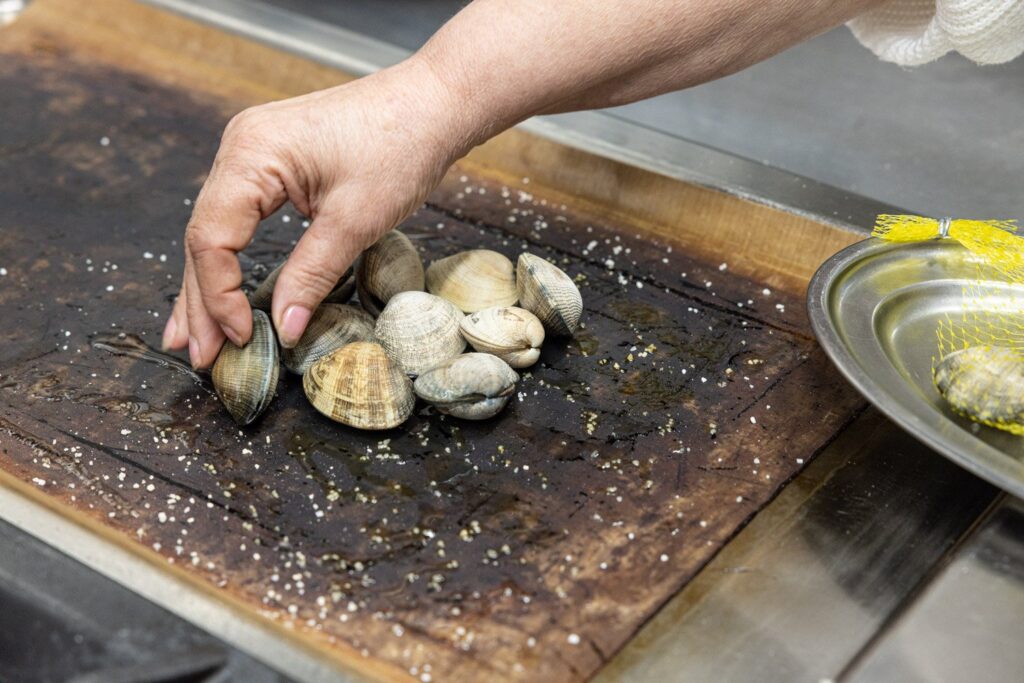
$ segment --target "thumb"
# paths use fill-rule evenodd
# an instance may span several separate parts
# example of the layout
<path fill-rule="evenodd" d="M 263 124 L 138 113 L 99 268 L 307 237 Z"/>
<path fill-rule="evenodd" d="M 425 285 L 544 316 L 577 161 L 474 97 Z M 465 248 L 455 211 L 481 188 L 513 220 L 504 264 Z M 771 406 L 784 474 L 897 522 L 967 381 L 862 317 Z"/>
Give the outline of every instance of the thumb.
<path fill-rule="evenodd" d="M 302 335 L 313 313 L 322 301 L 334 288 L 342 275 L 366 246 L 373 241 L 370 231 L 360 225 L 347 222 L 341 210 L 331 210 L 331 206 L 324 206 L 297 244 L 278 277 L 272 297 L 272 315 L 281 345 L 287 348 L 293 347 Z"/>

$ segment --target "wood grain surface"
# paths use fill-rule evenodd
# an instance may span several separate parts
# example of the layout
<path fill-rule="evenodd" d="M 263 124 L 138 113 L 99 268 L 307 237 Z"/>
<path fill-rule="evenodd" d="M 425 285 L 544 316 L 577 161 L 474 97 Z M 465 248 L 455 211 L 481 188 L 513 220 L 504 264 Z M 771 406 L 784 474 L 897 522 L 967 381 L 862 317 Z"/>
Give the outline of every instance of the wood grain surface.
<path fill-rule="evenodd" d="M 192 579 L 360 672 L 386 680 L 584 680 L 595 672 L 770 499 L 863 405 L 839 377 L 808 334 L 801 299 L 736 275 L 728 264 L 696 259 L 674 242 L 656 240 L 619 221 L 586 219 L 527 185 L 503 185 L 457 171 L 402 227 L 429 261 L 466 248 L 486 247 L 514 258 L 523 248 L 552 259 L 579 282 L 585 302 L 584 327 L 573 340 L 549 340 L 537 366 L 524 373 L 516 400 L 496 419 L 474 424 L 440 416 L 421 406 L 401 429 L 364 433 L 329 422 L 306 403 L 297 377 L 285 376 L 265 417 L 239 431 L 211 393 L 209 384 L 163 364 L 94 347 L 119 335 L 156 346 L 182 268 L 181 235 L 233 99 L 175 86 L 85 58 L 53 41 L 0 43 L 0 306 L 0 469 L 90 525 L 101 525 L 123 543 Z M 302 217 L 287 210 L 265 221 L 243 262 L 252 279 L 285 255 L 302 231 Z"/>

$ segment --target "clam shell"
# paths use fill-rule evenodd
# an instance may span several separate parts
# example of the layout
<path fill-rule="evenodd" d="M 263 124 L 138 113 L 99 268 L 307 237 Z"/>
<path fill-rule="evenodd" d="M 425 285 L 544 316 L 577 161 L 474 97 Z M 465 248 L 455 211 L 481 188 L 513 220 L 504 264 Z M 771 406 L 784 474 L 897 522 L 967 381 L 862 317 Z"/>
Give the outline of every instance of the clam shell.
<path fill-rule="evenodd" d="M 950 353 L 943 357 L 934 369 L 934 381 L 939 392 L 954 409 L 977 420 L 988 423 L 1013 423 L 1024 426 L 1024 355 L 1006 347 L 992 346 L 975 346 Z"/>
<path fill-rule="evenodd" d="M 538 360 L 545 335 L 544 328 L 541 322 L 535 315 L 524 309 L 516 307 L 494 307 L 470 314 L 464 317 L 461 323 L 462 334 L 476 351 L 495 355 L 513 368 L 524 368 L 533 364 Z"/>
<path fill-rule="evenodd" d="M 502 410 L 513 394 L 519 377 L 505 362 L 493 355 L 482 353 L 467 353 L 450 359 L 420 375 L 415 381 L 414 388 L 417 395 L 433 405 L 440 412 L 464 419 L 479 420 L 490 418 Z"/>
<path fill-rule="evenodd" d="M 401 292 L 392 297 L 376 321 L 375 335 L 389 356 L 408 374 L 417 375 L 462 352 L 466 344 L 459 328 L 463 314 L 454 304 L 434 295 L 424 292 Z"/>
<path fill-rule="evenodd" d="M 303 376 L 303 385 L 306 396 L 318 411 L 335 421 L 361 429 L 389 429 L 397 426 L 406 420 L 413 410 L 415 399 L 411 381 L 388 357 L 380 345 L 370 342 L 355 342 L 334 351 L 315 362 Z"/>
<path fill-rule="evenodd" d="M 371 316 L 363 310 L 350 305 L 338 304 L 322 304 L 315 312 L 302 336 L 294 347 L 282 349 L 281 354 L 285 367 L 297 374 L 304 374 L 312 364 L 332 351 L 353 342 L 374 340 L 374 322 Z"/>
<path fill-rule="evenodd" d="M 557 336 L 571 336 L 578 326 L 582 310 L 582 296 L 571 278 L 558 267 L 535 255 L 524 253 L 519 256 L 517 267 L 517 281 L 520 306 L 535 314 L 551 334 Z"/>
<path fill-rule="evenodd" d="M 269 312 L 271 311 L 272 295 L 277 279 L 285 263 L 285 260 L 273 269 L 248 297 L 252 307 Z M 352 269 L 348 268 L 339 280 L 337 285 L 324 300 L 325 303 L 345 303 L 350 300 L 355 290 L 355 282 Z"/>
<path fill-rule="evenodd" d="M 225 342 L 211 370 L 213 384 L 217 394 L 226 408 L 239 425 L 246 425 L 255 420 L 266 408 L 273 398 L 279 378 L 279 367 L 278 346 L 271 322 L 266 313 L 260 310 L 253 310 L 252 338 L 244 347 L 235 346 L 230 340 Z"/>
<path fill-rule="evenodd" d="M 391 230 L 383 235 L 376 243 L 363 252 L 356 264 L 355 277 L 360 302 L 365 309 L 376 317 L 396 293 L 407 291 L 424 291 L 425 277 L 422 262 L 416 248 L 406 236 L 397 230 Z"/>
<path fill-rule="evenodd" d="M 431 263 L 426 272 L 426 286 L 428 291 L 453 303 L 466 313 L 473 313 L 487 308 L 514 305 L 518 299 L 513 264 L 508 258 L 495 251 L 480 249 L 458 253 Z"/>

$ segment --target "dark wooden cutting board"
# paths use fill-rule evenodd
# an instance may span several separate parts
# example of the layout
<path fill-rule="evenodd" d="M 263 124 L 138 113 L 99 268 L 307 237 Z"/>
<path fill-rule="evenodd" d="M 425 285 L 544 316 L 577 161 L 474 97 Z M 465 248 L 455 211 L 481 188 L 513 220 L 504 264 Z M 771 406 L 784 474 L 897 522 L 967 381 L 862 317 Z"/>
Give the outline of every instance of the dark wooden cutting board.
<path fill-rule="evenodd" d="M 122 332 L 156 347 L 182 268 L 181 235 L 232 103 L 216 96 L 171 88 L 135 74 L 86 62 L 49 44 L 45 49 L 6 49 L 0 43 L 0 266 L 0 466 L 4 480 L 28 483 L 72 518 L 103 525 L 127 545 L 178 570 L 377 677 L 428 680 L 582 680 L 588 678 L 838 431 L 863 405 L 825 359 L 806 330 L 802 301 L 638 235 L 629 226 L 586 222 L 529 190 L 456 175 L 402 226 L 428 261 L 466 248 L 487 247 L 514 258 L 524 248 L 554 260 L 581 283 L 585 327 L 573 340 L 549 340 L 538 365 L 524 373 L 517 399 L 495 420 L 470 424 L 421 409 L 399 430 L 364 433 L 329 422 L 306 404 L 298 378 L 287 376 L 264 419 L 240 431 L 202 383 L 165 366 L 92 346 Z M 245 263 L 254 273 L 283 257 L 302 232 L 302 217 L 288 210 L 265 221 Z"/>

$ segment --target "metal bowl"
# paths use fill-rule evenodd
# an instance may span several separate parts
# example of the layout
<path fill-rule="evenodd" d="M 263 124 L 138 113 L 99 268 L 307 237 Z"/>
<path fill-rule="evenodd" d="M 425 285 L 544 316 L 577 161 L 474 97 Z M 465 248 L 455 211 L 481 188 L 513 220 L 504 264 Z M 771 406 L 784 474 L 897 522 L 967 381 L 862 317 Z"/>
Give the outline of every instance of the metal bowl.
<path fill-rule="evenodd" d="M 981 302 L 980 316 L 997 312 L 984 310 L 985 305 L 997 306 L 1004 316 L 1009 305 L 1018 310 L 1024 320 L 1024 287 L 1006 281 L 968 250 L 949 238 L 902 244 L 869 239 L 846 248 L 825 262 L 813 277 L 808 290 L 809 317 L 820 344 L 846 378 L 882 412 L 927 445 L 968 470 L 1019 497 L 1024 497 L 1024 438 L 971 422 L 951 411 L 932 384 L 932 363 L 938 352 L 936 332 L 939 320 L 948 315 L 956 319 L 963 311 L 964 288 L 978 282 L 979 272 L 984 272 L 986 291 L 995 298 Z"/>

